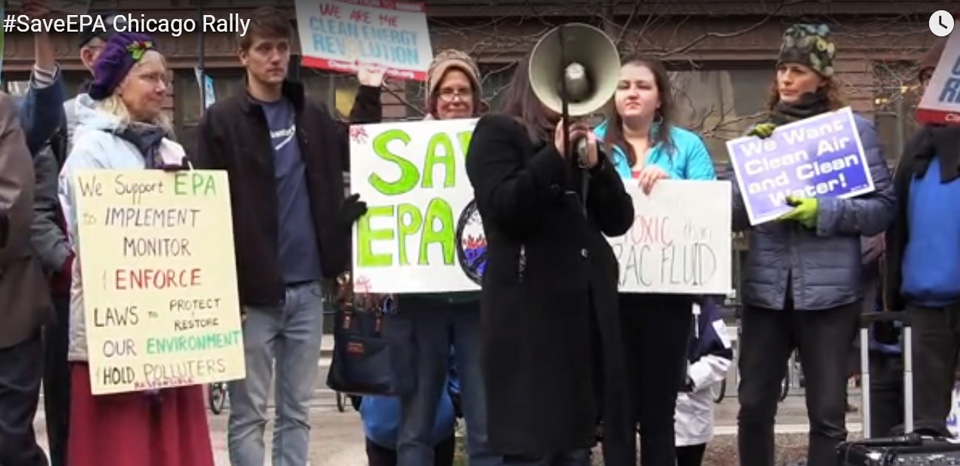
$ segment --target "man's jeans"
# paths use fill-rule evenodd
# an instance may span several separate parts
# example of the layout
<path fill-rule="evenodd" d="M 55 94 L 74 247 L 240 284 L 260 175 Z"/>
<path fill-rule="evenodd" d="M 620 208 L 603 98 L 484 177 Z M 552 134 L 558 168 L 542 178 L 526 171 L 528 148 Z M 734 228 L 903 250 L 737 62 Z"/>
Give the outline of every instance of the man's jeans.
<path fill-rule="evenodd" d="M 285 304 L 278 308 L 246 307 L 243 330 L 246 364 L 246 379 L 229 383 L 230 411 L 228 430 L 228 440 L 231 464 L 235 466 L 264 466 L 264 434 L 267 421 L 267 400 L 276 359 L 276 382 L 275 393 L 276 417 L 272 456 L 272 466 L 305 466 L 308 460 L 309 430 L 308 410 L 317 377 L 321 343 L 324 303 L 321 285 L 317 282 L 287 288 Z"/>
<path fill-rule="evenodd" d="M 38 406 L 43 362 L 43 343 L 38 331 L 35 336 L 12 347 L 0 349 L 0 466 L 46 466 L 48 463 L 46 455 L 37 443 L 33 426 L 33 422 Z"/>
<path fill-rule="evenodd" d="M 498 466 L 503 464 L 501 456 L 490 451 L 488 444 L 485 396 L 479 362 L 480 338 L 480 314 L 478 301 L 452 304 L 440 299 L 400 296 L 398 311 L 400 315 L 411 320 L 415 328 L 417 348 L 415 360 L 418 377 L 416 391 L 413 395 L 401 398 L 401 422 L 398 443 L 398 466 L 421 466 L 434 464 L 434 449 L 433 438 L 437 407 L 446 383 L 449 367 L 449 349 L 453 344 L 461 391 L 461 398 L 467 431 L 467 447 L 471 466 Z"/>

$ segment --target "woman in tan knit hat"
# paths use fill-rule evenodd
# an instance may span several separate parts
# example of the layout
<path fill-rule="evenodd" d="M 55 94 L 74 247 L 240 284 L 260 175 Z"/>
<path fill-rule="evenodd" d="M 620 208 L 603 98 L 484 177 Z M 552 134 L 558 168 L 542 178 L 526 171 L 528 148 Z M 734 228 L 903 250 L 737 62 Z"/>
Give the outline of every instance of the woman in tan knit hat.
<path fill-rule="evenodd" d="M 434 433 L 440 396 L 446 388 L 451 347 L 454 353 L 456 369 L 459 376 L 462 410 L 467 429 L 467 448 L 472 466 L 488 466 L 499 465 L 501 460 L 489 450 L 487 443 L 486 420 L 486 405 L 479 365 L 479 345 L 480 319 L 479 292 L 402 295 L 398 301 L 398 313 L 410 320 L 414 328 L 417 341 L 416 358 L 418 377 L 416 393 L 401 398 L 401 413 L 397 444 L 397 466 L 422 466 L 435 464 L 434 446 L 437 440 Z M 456 50 L 446 50 L 437 54 L 428 71 L 426 102 L 427 120 L 441 120 L 475 118 L 485 111 L 478 67 L 466 53 Z"/>

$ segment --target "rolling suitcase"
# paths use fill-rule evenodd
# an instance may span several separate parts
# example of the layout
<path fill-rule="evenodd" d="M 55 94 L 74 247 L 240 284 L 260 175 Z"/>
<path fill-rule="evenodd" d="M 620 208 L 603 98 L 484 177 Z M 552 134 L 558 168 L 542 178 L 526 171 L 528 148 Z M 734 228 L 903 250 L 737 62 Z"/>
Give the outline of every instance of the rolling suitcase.
<path fill-rule="evenodd" d="M 860 330 L 860 348 L 863 439 L 842 443 L 837 447 L 840 466 L 863 466 L 960 465 L 960 446 L 949 442 L 942 437 L 929 437 L 914 432 L 912 354 L 912 327 L 907 313 L 878 312 L 861 315 Z M 869 328 L 873 323 L 898 321 L 902 323 L 904 403 L 904 436 L 873 438 L 871 430 L 870 388 L 871 380 L 869 358 Z"/>

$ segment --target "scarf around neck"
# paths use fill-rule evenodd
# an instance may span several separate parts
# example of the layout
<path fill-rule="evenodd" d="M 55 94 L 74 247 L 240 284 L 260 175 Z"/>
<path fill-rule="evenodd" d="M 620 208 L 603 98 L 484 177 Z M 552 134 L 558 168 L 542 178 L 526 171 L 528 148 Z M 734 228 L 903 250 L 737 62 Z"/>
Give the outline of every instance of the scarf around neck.
<path fill-rule="evenodd" d="M 830 103 L 826 92 L 821 89 L 815 92 L 810 92 L 802 94 L 796 102 L 788 103 L 781 101 L 777 103 L 770 116 L 770 122 L 779 126 L 798 121 L 830 111 Z"/>
<path fill-rule="evenodd" d="M 155 169 L 162 168 L 164 163 L 160 156 L 159 151 L 160 146 L 166 134 L 165 130 L 158 126 L 141 123 L 132 123 L 116 134 L 122 139 L 132 144 L 139 150 L 145 161 L 146 169 Z"/>

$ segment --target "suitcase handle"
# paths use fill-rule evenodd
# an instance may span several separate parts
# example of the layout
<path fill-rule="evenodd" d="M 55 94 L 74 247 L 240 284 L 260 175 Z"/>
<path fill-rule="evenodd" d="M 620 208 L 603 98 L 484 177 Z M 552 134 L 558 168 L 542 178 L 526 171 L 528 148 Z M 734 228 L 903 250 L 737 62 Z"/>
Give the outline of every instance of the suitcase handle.
<path fill-rule="evenodd" d="M 871 323 L 898 321 L 903 323 L 902 355 L 903 359 L 904 430 L 908 434 L 914 432 L 913 381 L 912 347 L 913 342 L 910 318 L 905 312 L 869 312 L 860 314 L 860 342 L 862 421 L 863 425 L 862 429 L 864 438 L 871 439 L 873 434 L 870 424 L 872 421 L 870 389 L 871 379 L 869 364 L 869 328 Z"/>
<path fill-rule="evenodd" d="M 904 327 L 911 327 L 911 316 L 905 312 L 867 312 L 860 315 L 860 328 L 866 328 L 874 323 L 885 322 L 901 322 Z"/>

